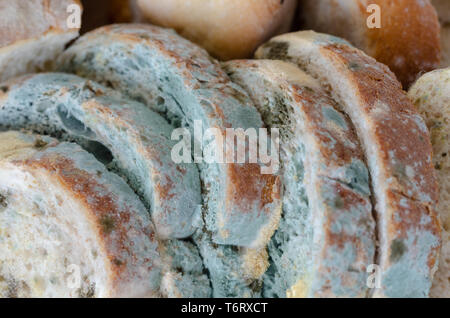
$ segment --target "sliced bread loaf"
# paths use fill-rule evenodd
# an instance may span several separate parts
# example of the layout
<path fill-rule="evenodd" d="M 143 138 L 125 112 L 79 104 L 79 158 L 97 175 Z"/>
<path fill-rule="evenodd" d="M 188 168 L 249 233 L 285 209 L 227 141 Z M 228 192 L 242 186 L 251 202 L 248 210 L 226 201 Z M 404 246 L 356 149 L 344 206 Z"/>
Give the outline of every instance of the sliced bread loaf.
<path fill-rule="evenodd" d="M 34 0 L 20 1 L 0 0 L 0 49 L 0 81 L 27 73 L 48 69 L 59 54 L 63 51 L 66 44 L 78 36 L 79 25 L 72 26 L 67 23 L 72 20 L 70 16 L 75 14 L 81 23 L 81 3 L 77 0 Z M 70 6 L 78 6 L 78 11 L 68 10 Z"/>
<path fill-rule="evenodd" d="M 188 127 L 196 145 L 206 145 L 216 154 L 224 154 L 224 142 L 227 128 L 241 129 L 260 128 L 263 124 L 259 114 L 244 91 L 239 87 L 231 82 L 218 63 L 209 56 L 206 51 L 179 36 L 173 31 L 147 25 L 113 25 L 98 29 L 83 36 L 65 52 L 62 58 L 60 70 L 66 71 L 101 82 L 123 92 L 130 97 L 144 103 L 164 116 L 177 126 L 184 126 Z M 261 165 L 254 163 L 205 163 L 201 153 L 194 153 L 194 158 L 199 164 L 203 184 L 204 200 L 205 224 L 215 243 L 254 248 L 264 247 L 277 227 L 280 215 L 280 198 L 278 178 L 274 175 L 261 173 Z M 219 137 L 204 141 L 201 129 L 199 134 L 194 129 L 196 122 L 201 124 L 204 130 L 211 128 L 219 129 Z M 227 148 L 226 152 L 235 151 L 235 148 Z"/>
<path fill-rule="evenodd" d="M 438 196 L 436 178 L 432 163 L 432 150 L 426 125 L 409 100 L 394 75 L 387 67 L 371 58 L 342 39 L 309 31 L 305 31 L 276 37 L 260 48 L 256 54 L 257 58 L 266 58 L 279 59 L 292 62 L 321 81 L 351 120 L 361 141 L 369 168 L 376 209 L 379 245 L 377 262 L 381 276 L 380 288 L 375 289 L 373 295 L 377 297 L 427 297 L 436 268 L 441 239 L 440 223 L 434 206 Z"/>
<path fill-rule="evenodd" d="M 396 75 L 405 87 L 409 87 L 422 73 L 432 70 L 439 66 L 440 52 L 439 29 L 439 22 L 435 10 L 429 0 L 302 0 L 300 9 L 301 19 L 304 23 L 303 28 L 339 36 L 348 40 L 354 45 L 379 61 L 387 65 Z M 373 9 L 373 5 L 377 5 L 379 9 Z M 378 21 L 380 25 L 371 25 Z M 378 14 L 377 19 L 372 18 Z"/>
<path fill-rule="evenodd" d="M 141 104 L 122 98 L 119 94 L 93 82 L 69 74 L 47 73 L 23 77 L 0 84 L 0 129 L 17 129 L 24 128 L 76 141 L 92 152 L 105 164 L 109 164 L 127 179 L 134 190 L 143 197 L 145 203 L 151 211 L 153 220 L 160 238 L 182 238 L 190 236 L 195 230 L 194 222 L 200 215 L 201 198 L 200 191 L 200 181 L 197 169 L 193 165 L 175 164 L 171 158 L 171 150 L 175 143 L 170 140 L 170 135 L 173 129 L 164 119 Z"/>
<path fill-rule="evenodd" d="M 375 227 L 370 199 L 369 177 L 361 147 L 350 122 L 337 108 L 333 100 L 327 96 L 318 81 L 301 71 L 294 65 L 280 61 L 262 60 L 256 61 L 242 60 L 225 63 L 225 68 L 232 80 L 247 90 L 268 127 L 280 129 L 281 141 L 282 182 L 284 188 L 282 221 L 269 246 L 270 267 L 264 277 L 264 297 L 365 297 L 367 293 L 367 267 L 374 263 L 375 249 Z"/>
<path fill-rule="evenodd" d="M 134 193 L 121 178 L 107 171 L 103 165 L 77 145 L 69 143 L 60 143 L 54 139 L 12 132 L 0 133 L 0 297 L 141 297 L 158 296 L 163 266 L 159 251 L 160 247 L 155 235 L 151 221 L 145 207 Z"/>
<path fill-rule="evenodd" d="M 450 243 L 449 239 L 450 227 L 450 68 L 432 71 L 424 75 L 413 85 L 409 91 L 409 96 L 419 112 L 424 118 L 431 135 L 431 140 L 433 147 L 434 154 L 433 161 L 436 171 L 440 188 L 439 204 L 436 208 L 440 214 L 445 232 L 443 246 L 440 259 L 439 268 L 434 280 L 434 284 L 431 293 L 431 297 L 450 297 Z"/>

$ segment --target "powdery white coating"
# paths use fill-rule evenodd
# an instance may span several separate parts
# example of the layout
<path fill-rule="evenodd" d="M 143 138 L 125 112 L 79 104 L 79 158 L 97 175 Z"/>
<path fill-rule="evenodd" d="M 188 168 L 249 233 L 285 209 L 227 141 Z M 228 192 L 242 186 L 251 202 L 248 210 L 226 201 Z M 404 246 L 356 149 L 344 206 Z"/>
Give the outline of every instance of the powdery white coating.
<path fill-rule="evenodd" d="M 269 246 L 271 265 L 264 277 L 264 296 L 269 297 L 365 297 L 367 292 L 366 279 L 366 267 L 373 263 L 375 251 L 375 225 L 372 215 L 368 171 L 363 160 L 362 149 L 349 121 L 338 109 L 335 103 L 320 86 L 319 82 L 293 65 L 282 61 L 261 60 L 257 61 L 244 60 L 228 62 L 224 66 L 231 79 L 247 90 L 268 127 L 280 129 L 281 139 L 282 181 L 284 186 L 283 215 L 280 225 Z"/>
<path fill-rule="evenodd" d="M 377 263 L 381 266 L 382 276 L 381 288 L 374 291 L 373 297 L 424 297 L 428 296 L 433 276 L 436 271 L 441 232 L 438 218 L 434 208 L 438 193 L 435 175 L 431 159 L 432 150 L 426 126 L 411 104 L 402 90 L 400 85 L 388 68 L 338 38 L 309 31 L 278 36 L 258 49 L 256 54 L 257 58 L 269 58 L 286 60 L 295 64 L 320 80 L 342 107 L 353 123 L 363 146 L 371 175 L 372 189 L 376 205 L 379 246 Z M 399 270 L 397 264 L 403 265 L 403 270 L 409 272 L 409 279 L 405 281 L 404 276 L 394 276 Z"/>
<path fill-rule="evenodd" d="M 193 165 L 176 164 L 172 161 L 170 152 L 175 143 L 169 139 L 173 128 L 164 119 L 141 104 L 124 99 L 119 94 L 90 81 L 69 74 L 48 73 L 24 77 L 0 84 L 0 127 L 13 129 L 24 128 L 33 129 L 39 132 L 63 135 L 67 138 L 74 138 L 107 164 L 113 159 L 120 172 L 124 175 L 137 193 L 142 196 L 149 207 L 159 236 L 163 238 L 181 238 L 189 236 L 194 232 L 194 220 L 199 217 L 201 200 L 198 170 Z M 108 149 L 112 152 L 113 158 L 108 158 Z"/>
<path fill-rule="evenodd" d="M 410 89 L 408 95 L 409 97 L 425 120 L 426 125 L 430 131 L 433 148 L 433 162 L 437 175 L 440 188 L 440 192 L 439 203 L 436 209 L 440 214 L 441 219 L 445 231 L 438 272 L 435 275 L 433 287 L 431 293 L 431 297 L 450 297 L 450 276 L 449 272 L 450 260 L 449 242 L 450 224 L 450 68 L 446 68 L 428 73 L 422 76 Z"/>
<path fill-rule="evenodd" d="M 202 259 L 196 246 L 192 243 L 180 240 L 170 240 L 165 242 L 164 250 L 163 254 L 165 258 L 165 263 L 170 265 L 171 271 L 167 271 L 162 278 L 161 287 L 161 291 L 164 296 L 170 298 L 211 298 L 212 291 L 208 277 L 205 272 Z"/>
<path fill-rule="evenodd" d="M 7 297 L 143 297 L 158 296 L 163 266 L 159 254 L 159 246 L 147 211 L 138 198 L 122 179 L 111 173 L 91 155 L 74 144 L 58 142 L 52 138 L 27 135 L 15 132 L 0 133 L 0 193 L 1 197 L 0 214 L 0 279 L 0 296 Z"/>
<path fill-rule="evenodd" d="M 255 249 L 241 248 L 233 246 L 213 244 L 211 234 L 206 231 L 197 231 L 194 235 L 194 240 L 200 251 L 204 265 L 208 270 L 213 292 L 212 295 L 215 298 L 258 298 L 262 297 L 262 281 L 263 275 L 268 266 L 267 255 L 265 248 L 259 250 Z"/>
<path fill-rule="evenodd" d="M 106 84 L 124 93 L 132 98 L 143 102 L 169 119 L 177 126 L 186 126 L 193 130 L 194 121 L 201 120 L 204 130 L 217 127 L 225 141 L 225 128 L 259 128 L 263 125 L 260 116 L 243 90 L 231 82 L 218 63 L 209 56 L 207 52 L 179 36 L 173 31 L 147 25 L 113 25 L 101 28 L 85 35 L 66 51 L 61 60 L 61 70 L 71 72 Z M 260 164 L 212 164 L 199 164 L 203 184 L 205 221 L 214 242 L 252 248 L 261 248 L 266 245 L 277 226 L 280 213 L 280 198 L 278 177 L 271 175 L 262 175 Z M 216 151 L 220 150 L 222 145 L 218 139 L 212 139 L 208 146 Z"/>
<path fill-rule="evenodd" d="M 66 12 L 68 6 L 75 4 L 81 6 L 79 1 L 75 0 L 36 0 L 20 1 L 0 0 L 0 7 L 0 45 L 0 82 L 16 76 L 49 68 L 59 54 L 63 51 L 66 44 L 78 36 L 78 29 L 69 29 L 67 26 L 67 20 L 70 14 Z"/>

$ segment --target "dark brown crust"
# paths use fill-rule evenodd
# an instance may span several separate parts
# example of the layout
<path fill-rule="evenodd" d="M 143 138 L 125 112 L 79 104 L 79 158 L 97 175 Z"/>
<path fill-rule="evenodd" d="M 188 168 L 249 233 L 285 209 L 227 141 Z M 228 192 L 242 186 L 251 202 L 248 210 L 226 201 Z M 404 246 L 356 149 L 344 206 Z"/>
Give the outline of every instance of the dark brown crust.
<path fill-rule="evenodd" d="M 379 61 L 389 66 L 403 84 L 406 89 L 421 75 L 438 67 L 440 62 L 440 27 L 438 17 L 434 8 L 428 0 L 398 0 L 394 1 L 390 0 L 374 0 L 365 2 L 377 4 L 381 7 L 382 23 L 382 28 L 367 29 L 368 43 L 367 53 Z M 358 1 L 361 9 L 361 13 L 364 17 L 368 17 L 370 13 L 367 13 L 367 7 Z"/>

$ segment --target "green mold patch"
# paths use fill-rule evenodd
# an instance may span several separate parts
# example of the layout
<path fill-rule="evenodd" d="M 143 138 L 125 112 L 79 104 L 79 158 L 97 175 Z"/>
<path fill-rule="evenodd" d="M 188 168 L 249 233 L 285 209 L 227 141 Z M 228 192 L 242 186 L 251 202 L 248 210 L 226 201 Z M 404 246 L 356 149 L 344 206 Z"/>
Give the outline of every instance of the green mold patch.
<path fill-rule="evenodd" d="M 0 282 L 2 281 L 6 282 L 7 286 L 6 291 L 6 297 L 9 298 L 17 298 L 21 297 L 21 293 L 23 296 L 23 293 L 27 294 L 30 290 L 28 285 L 23 281 L 15 280 L 17 279 L 13 278 L 8 279 L 4 277 L 0 276 Z"/>
<path fill-rule="evenodd" d="M 78 294 L 80 298 L 94 298 L 95 296 L 95 283 L 91 283 L 93 284 L 90 284 L 86 287 L 85 288 L 81 288 L 78 290 Z"/>
<path fill-rule="evenodd" d="M 361 67 L 358 63 L 352 62 L 354 63 L 350 63 L 348 66 L 351 71 L 357 71 L 361 69 Z"/>
<path fill-rule="evenodd" d="M 403 164 L 396 162 L 393 167 L 394 168 L 393 175 L 396 177 L 401 179 L 406 177 L 407 176 L 406 172 L 406 168 Z"/>
<path fill-rule="evenodd" d="M 289 53 L 288 55 L 289 47 L 289 43 L 287 42 L 283 42 L 274 41 L 267 43 L 263 46 L 268 49 L 268 57 L 272 59 L 287 60 L 289 59 Z"/>
<path fill-rule="evenodd" d="M 34 144 L 34 148 L 38 149 L 42 149 L 46 147 L 49 144 L 43 140 L 38 138 L 38 140 L 37 138 Z"/>
<path fill-rule="evenodd" d="M 120 266 L 124 265 L 124 262 L 117 258 L 114 258 L 113 262 L 116 266 L 120 267 Z"/>
<path fill-rule="evenodd" d="M 342 114 L 338 112 L 338 111 L 331 107 L 323 107 L 322 110 L 322 112 L 326 119 L 327 119 L 333 122 L 338 125 L 338 126 L 347 130 L 348 128 L 347 124 Z"/>
<path fill-rule="evenodd" d="M 0 194 L 0 208 L 6 208 L 8 205 L 7 199 L 4 195 Z"/>
<path fill-rule="evenodd" d="M 402 240 L 397 239 L 392 242 L 391 247 L 392 253 L 391 251 L 390 260 L 393 264 L 394 263 L 398 262 L 401 258 L 407 251 L 407 247 L 406 246 Z"/>
<path fill-rule="evenodd" d="M 345 206 L 343 199 L 340 197 L 336 197 L 335 201 L 334 202 L 334 207 L 337 209 L 343 209 Z"/>
<path fill-rule="evenodd" d="M 105 216 L 101 218 L 100 222 L 102 229 L 104 233 L 109 234 L 115 229 L 115 222 L 113 218 L 109 216 Z"/>

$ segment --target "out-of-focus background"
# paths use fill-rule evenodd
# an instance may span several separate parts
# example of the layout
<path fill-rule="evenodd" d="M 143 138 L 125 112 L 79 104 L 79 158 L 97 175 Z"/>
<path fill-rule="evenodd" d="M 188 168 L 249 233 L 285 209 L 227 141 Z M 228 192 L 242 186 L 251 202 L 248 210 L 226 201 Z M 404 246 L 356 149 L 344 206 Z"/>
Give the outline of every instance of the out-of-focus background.
<path fill-rule="evenodd" d="M 114 23 L 145 22 L 164 27 L 173 28 L 182 36 L 203 47 L 214 57 L 223 61 L 235 59 L 251 58 L 257 47 L 276 35 L 301 30 L 312 30 L 342 37 L 369 55 L 391 68 L 406 89 L 422 74 L 439 67 L 450 66 L 450 0 L 310 0 L 214 0 L 81 0 L 84 10 L 81 34 L 101 26 Z M 372 28 L 365 24 L 372 14 L 366 5 L 375 2 L 379 8 L 382 27 Z M 443 27 L 439 26 L 439 19 Z"/>
<path fill-rule="evenodd" d="M 126 0 L 82 0 L 83 8 L 84 8 L 83 13 L 82 28 L 81 33 L 85 33 L 98 27 L 104 25 L 110 24 L 112 23 L 129 22 L 132 20 L 132 14 L 130 8 L 126 5 L 128 1 Z"/>

